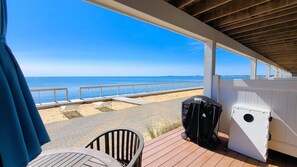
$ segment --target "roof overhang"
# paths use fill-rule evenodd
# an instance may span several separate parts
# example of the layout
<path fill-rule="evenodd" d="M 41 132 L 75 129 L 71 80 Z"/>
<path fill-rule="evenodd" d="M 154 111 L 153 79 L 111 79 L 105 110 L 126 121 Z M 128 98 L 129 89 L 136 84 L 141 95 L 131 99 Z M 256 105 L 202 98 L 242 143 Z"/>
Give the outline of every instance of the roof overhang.
<path fill-rule="evenodd" d="M 201 41 L 205 41 L 212 40 L 216 42 L 218 47 L 222 48 L 235 53 L 249 58 L 253 58 L 258 60 L 266 64 L 269 64 L 281 69 L 288 71 L 286 69 L 267 58 L 260 54 L 254 51 L 210 26 L 190 15 L 162 0 L 86 0 L 86 1 L 100 6 L 123 14 L 132 17 L 161 27 L 175 32 Z"/>

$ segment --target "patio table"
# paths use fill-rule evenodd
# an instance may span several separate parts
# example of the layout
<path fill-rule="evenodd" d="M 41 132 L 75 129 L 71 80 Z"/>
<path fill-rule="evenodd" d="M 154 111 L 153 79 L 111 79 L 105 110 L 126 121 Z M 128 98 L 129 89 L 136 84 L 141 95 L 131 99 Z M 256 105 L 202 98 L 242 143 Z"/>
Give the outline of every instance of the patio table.
<path fill-rule="evenodd" d="M 103 152 L 96 150 L 89 149 L 85 148 L 78 148 L 74 148 L 56 149 L 43 152 L 39 156 L 29 163 L 28 167 L 43 166 L 69 166 L 80 167 L 80 166 L 84 167 L 88 166 L 97 167 L 121 167 L 120 163 L 115 159 Z"/>

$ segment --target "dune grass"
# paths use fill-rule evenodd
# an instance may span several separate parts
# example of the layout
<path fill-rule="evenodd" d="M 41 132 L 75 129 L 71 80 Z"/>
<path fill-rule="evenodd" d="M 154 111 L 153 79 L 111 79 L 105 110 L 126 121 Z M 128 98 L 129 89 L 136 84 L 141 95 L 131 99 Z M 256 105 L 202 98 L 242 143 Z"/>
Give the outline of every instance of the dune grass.
<path fill-rule="evenodd" d="M 148 133 L 151 138 L 152 139 L 156 137 L 166 133 L 181 126 L 182 126 L 182 124 L 181 119 L 170 120 L 166 120 L 166 119 L 161 121 L 156 125 L 148 125 L 146 128 Z"/>

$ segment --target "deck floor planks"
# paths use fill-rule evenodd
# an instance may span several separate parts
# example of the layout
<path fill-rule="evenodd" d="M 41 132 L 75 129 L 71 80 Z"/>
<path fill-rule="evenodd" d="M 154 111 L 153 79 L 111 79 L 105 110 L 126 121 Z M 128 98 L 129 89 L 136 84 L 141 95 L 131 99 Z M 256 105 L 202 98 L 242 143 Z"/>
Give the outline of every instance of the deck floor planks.
<path fill-rule="evenodd" d="M 269 167 L 269 164 L 263 163 L 264 162 L 259 162 L 258 167 Z"/>
<path fill-rule="evenodd" d="M 216 166 L 222 159 L 226 153 L 226 152 L 221 151 L 216 153 L 215 153 L 212 157 L 201 166 L 205 167 Z"/>
<path fill-rule="evenodd" d="M 147 165 L 152 166 L 160 166 L 160 164 L 162 164 L 176 156 L 176 154 L 178 154 L 186 149 L 191 146 L 193 146 L 193 143 L 188 142 L 184 142 L 181 146 L 175 148 L 171 151 L 170 151 L 161 158 L 156 159 L 156 160 L 149 164 Z"/>
<path fill-rule="evenodd" d="M 177 136 L 175 137 L 170 140 L 168 140 L 160 145 L 156 145 L 156 147 L 154 147 L 149 150 L 143 152 L 143 156 L 146 157 L 149 157 L 154 154 L 167 148 L 168 147 L 174 147 L 176 143 L 177 142 L 182 141 L 178 139 L 181 137 Z M 147 158 L 143 158 L 145 159 Z"/>
<path fill-rule="evenodd" d="M 184 167 L 189 165 L 190 164 L 197 158 L 207 151 L 207 150 L 201 147 L 200 147 L 196 150 L 191 154 L 190 154 L 181 161 L 179 162 L 175 165 L 173 166 L 180 167 Z"/>
<path fill-rule="evenodd" d="M 214 152 L 209 150 L 206 151 L 206 152 L 197 158 L 189 165 L 187 166 L 190 167 L 197 167 L 201 166 L 207 161 L 214 155 Z"/>
<path fill-rule="evenodd" d="M 171 151 L 175 148 L 179 146 L 180 146 L 186 142 L 182 140 L 178 140 L 174 143 L 173 143 L 170 145 L 155 152 L 148 157 L 144 159 L 143 160 L 143 166 L 145 166 L 149 164 L 154 161 L 160 157 L 164 158 L 162 157 L 167 154 L 167 153 Z"/>
<path fill-rule="evenodd" d="M 255 166 L 266 167 L 277 167 L 282 166 L 291 167 L 296 166 L 297 162 L 296 159 L 290 159 L 286 162 L 278 158 L 273 160 L 268 159 L 267 163 L 259 162 L 259 161 L 236 152 L 227 149 L 225 144 L 223 144 L 214 151 L 201 147 L 189 141 L 183 140 L 180 135 L 183 132 L 183 128 L 178 128 L 174 130 L 160 136 L 146 143 L 145 142 L 145 146 L 143 156 L 143 162 L 142 166 L 149 167 L 171 167 L 169 166 L 182 167 L 190 166 L 197 167 L 201 166 L 212 167 L 212 166 L 223 167 L 227 166 L 234 167 L 251 167 Z M 218 133 L 223 142 L 228 141 L 228 136 L 223 134 Z"/>
<path fill-rule="evenodd" d="M 193 144 L 187 148 L 174 156 L 174 157 L 171 158 L 173 159 L 168 160 L 164 163 L 159 166 L 161 167 L 166 167 L 173 166 L 175 165 L 186 157 L 190 154 L 194 154 L 192 153 L 199 148 L 199 146 L 195 144 Z"/>
<path fill-rule="evenodd" d="M 216 166 L 219 167 L 225 167 L 230 165 L 234 160 L 234 158 L 239 154 L 233 151 L 228 151 L 228 152 L 219 162 Z"/>
<path fill-rule="evenodd" d="M 244 166 L 244 165 L 247 160 L 249 158 L 241 154 L 238 154 L 235 158 L 233 162 L 231 163 L 229 167 L 240 167 Z"/>

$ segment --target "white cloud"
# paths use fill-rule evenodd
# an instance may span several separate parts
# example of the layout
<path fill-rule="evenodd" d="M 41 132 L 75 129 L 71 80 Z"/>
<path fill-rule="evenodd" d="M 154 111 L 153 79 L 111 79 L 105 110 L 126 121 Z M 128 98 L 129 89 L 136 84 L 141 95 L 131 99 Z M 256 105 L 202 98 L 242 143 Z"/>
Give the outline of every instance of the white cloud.
<path fill-rule="evenodd" d="M 189 46 L 190 46 L 192 51 L 204 52 L 204 44 L 202 42 L 198 41 L 194 41 L 190 43 L 189 42 Z"/>

